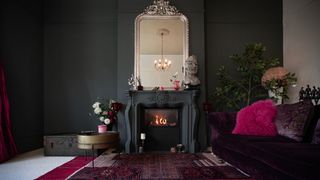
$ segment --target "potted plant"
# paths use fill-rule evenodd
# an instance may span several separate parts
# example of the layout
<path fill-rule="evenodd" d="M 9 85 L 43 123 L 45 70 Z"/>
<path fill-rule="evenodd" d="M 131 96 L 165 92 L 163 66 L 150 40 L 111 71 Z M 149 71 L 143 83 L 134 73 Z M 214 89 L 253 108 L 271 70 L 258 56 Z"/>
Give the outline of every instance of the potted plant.
<path fill-rule="evenodd" d="M 267 70 L 262 77 L 261 82 L 264 88 L 268 90 L 269 97 L 273 99 L 278 103 L 276 104 L 282 104 L 283 99 L 287 99 L 289 98 L 287 95 L 288 89 L 290 85 L 295 86 L 297 81 L 297 78 L 296 78 L 294 73 L 292 73 L 288 72 L 285 68 L 281 67 L 274 67 Z"/>
<path fill-rule="evenodd" d="M 110 100 L 109 103 L 105 103 L 107 104 L 98 101 L 93 104 L 92 106 L 94 113 L 98 118 L 100 122 L 107 126 L 107 128 L 106 130 L 110 129 L 110 130 L 112 129 L 112 125 L 116 122 L 117 118 L 117 114 L 122 108 L 122 104 L 113 100 Z"/>
<path fill-rule="evenodd" d="M 266 50 L 266 47 L 260 43 L 254 43 L 252 44 L 247 44 L 243 53 L 241 54 L 235 54 L 230 57 L 235 66 L 237 74 L 233 75 L 227 71 L 227 69 L 223 66 L 219 67 L 217 74 L 218 78 L 219 86 L 214 89 L 210 95 L 210 100 L 214 106 L 212 107 L 216 110 L 223 111 L 233 111 L 238 110 L 245 106 L 249 105 L 256 100 L 266 98 L 267 94 L 266 90 L 262 87 L 261 82 L 261 78 L 266 70 L 279 64 L 279 60 L 276 58 L 265 58 L 264 54 Z"/>
<path fill-rule="evenodd" d="M 180 81 L 176 78 L 178 78 L 178 72 L 174 73 L 176 74 L 173 74 L 171 79 L 170 80 L 171 83 L 172 81 L 173 87 L 175 90 L 179 90 L 180 88 Z"/>

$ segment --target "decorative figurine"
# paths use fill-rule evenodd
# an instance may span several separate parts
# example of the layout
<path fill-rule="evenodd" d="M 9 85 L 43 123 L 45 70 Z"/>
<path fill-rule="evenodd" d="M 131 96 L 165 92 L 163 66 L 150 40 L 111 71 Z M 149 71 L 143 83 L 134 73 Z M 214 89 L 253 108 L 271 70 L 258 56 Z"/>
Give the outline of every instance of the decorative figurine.
<path fill-rule="evenodd" d="M 318 87 L 316 92 L 315 99 L 315 104 L 317 105 L 320 99 L 320 87 Z"/>
<path fill-rule="evenodd" d="M 311 99 L 311 89 L 309 85 L 307 85 L 307 87 L 305 91 L 305 94 L 307 99 Z"/>
<path fill-rule="evenodd" d="M 299 101 L 300 101 L 304 100 L 305 96 L 305 91 L 303 87 L 302 86 L 299 92 Z"/>
<path fill-rule="evenodd" d="M 311 98 L 314 99 L 316 98 L 316 91 L 317 91 L 315 86 L 313 86 L 311 93 Z"/>
<path fill-rule="evenodd" d="M 304 89 L 302 86 L 301 89 L 299 92 L 299 101 L 307 100 L 311 100 L 313 101 L 315 105 L 317 105 L 320 99 L 320 87 L 317 87 L 313 86 L 312 90 L 308 84 L 307 87 L 304 91 Z"/>
<path fill-rule="evenodd" d="M 199 87 L 200 83 L 200 81 L 197 76 L 198 70 L 198 65 L 196 57 L 193 55 L 189 57 L 188 57 L 186 61 L 185 62 L 185 79 L 184 83 L 187 89 L 191 89 Z"/>

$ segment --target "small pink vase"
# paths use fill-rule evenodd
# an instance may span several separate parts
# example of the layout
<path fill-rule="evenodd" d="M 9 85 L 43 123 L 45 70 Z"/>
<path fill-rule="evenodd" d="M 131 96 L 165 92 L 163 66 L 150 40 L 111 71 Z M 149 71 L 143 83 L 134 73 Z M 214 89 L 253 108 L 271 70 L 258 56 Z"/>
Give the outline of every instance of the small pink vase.
<path fill-rule="evenodd" d="M 107 126 L 105 125 L 98 125 L 98 133 L 105 133 L 107 130 Z"/>
<path fill-rule="evenodd" d="M 180 88 L 180 81 L 179 80 L 175 80 L 174 83 L 174 88 L 175 90 L 179 90 Z"/>

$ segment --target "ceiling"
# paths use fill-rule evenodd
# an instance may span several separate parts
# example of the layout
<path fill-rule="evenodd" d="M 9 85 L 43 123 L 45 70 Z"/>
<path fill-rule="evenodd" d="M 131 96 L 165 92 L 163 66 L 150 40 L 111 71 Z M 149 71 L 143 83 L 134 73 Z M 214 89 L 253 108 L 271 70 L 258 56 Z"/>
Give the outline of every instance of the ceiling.
<path fill-rule="evenodd" d="M 164 54 L 173 54 L 171 55 L 183 54 L 184 23 L 181 19 L 167 20 L 160 20 L 158 19 L 156 20 L 145 19 L 140 22 L 140 54 L 161 54 L 161 35 L 158 34 L 159 29 L 165 29 L 169 30 L 169 34 L 164 36 L 163 40 L 164 48 Z"/>

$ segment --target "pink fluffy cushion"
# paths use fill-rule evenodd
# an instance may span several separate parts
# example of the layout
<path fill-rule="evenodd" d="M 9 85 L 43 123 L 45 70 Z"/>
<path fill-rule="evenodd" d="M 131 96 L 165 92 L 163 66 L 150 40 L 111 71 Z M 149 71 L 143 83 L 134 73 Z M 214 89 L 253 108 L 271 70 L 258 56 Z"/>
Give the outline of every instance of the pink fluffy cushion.
<path fill-rule="evenodd" d="M 267 136 L 275 136 L 277 135 L 277 131 L 276 126 L 274 122 L 277 112 L 277 110 L 272 100 L 263 100 L 255 102 L 251 105 L 244 108 L 240 110 L 237 114 L 236 126 L 232 132 L 232 134 L 248 135 Z"/>

